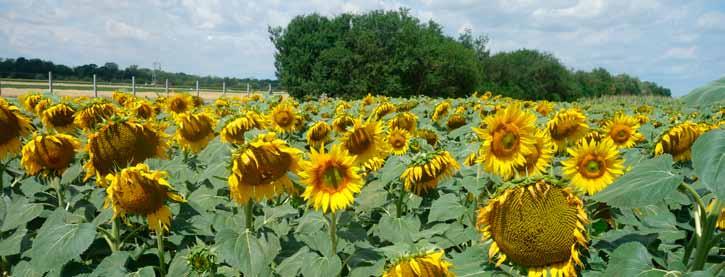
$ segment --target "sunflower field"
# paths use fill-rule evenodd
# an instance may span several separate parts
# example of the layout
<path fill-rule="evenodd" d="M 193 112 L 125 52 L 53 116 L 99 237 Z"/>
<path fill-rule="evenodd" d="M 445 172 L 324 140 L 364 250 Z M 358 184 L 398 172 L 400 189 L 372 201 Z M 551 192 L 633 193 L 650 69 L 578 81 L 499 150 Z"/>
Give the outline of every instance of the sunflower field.
<path fill-rule="evenodd" d="M 8 276 L 552 276 L 723 276 L 725 269 L 725 107 L 718 105 L 693 108 L 673 98 L 623 97 L 555 103 L 516 100 L 485 93 L 457 99 L 367 97 L 357 100 L 326 98 L 301 102 L 288 97 L 256 94 L 207 100 L 181 93 L 149 99 L 115 91 L 112 99 L 58 96 L 31 92 L 19 98 L 0 98 L 0 276 Z"/>

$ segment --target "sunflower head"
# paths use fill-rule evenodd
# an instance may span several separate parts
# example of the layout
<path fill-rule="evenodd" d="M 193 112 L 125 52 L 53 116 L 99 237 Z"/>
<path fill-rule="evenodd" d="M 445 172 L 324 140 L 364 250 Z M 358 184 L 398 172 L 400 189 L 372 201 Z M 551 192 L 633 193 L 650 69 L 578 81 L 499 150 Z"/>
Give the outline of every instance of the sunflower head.
<path fill-rule="evenodd" d="M 343 146 L 350 154 L 355 156 L 355 161 L 356 165 L 366 167 L 372 170 L 377 170 L 376 166 L 372 166 L 380 159 L 385 159 L 387 154 L 387 145 L 384 141 L 384 135 L 381 122 L 369 120 L 364 122 L 358 119 L 354 123 L 343 136 L 341 140 Z"/>
<path fill-rule="evenodd" d="M 544 174 L 550 166 L 556 151 L 553 143 L 546 132 L 539 130 L 537 130 L 534 137 L 535 141 L 533 151 L 525 156 L 525 164 L 516 167 L 516 176 L 534 176 Z"/>
<path fill-rule="evenodd" d="M 623 173 L 624 166 L 616 147 L 609 141 L 605 140 L 601 142 L 592 142 L 584 141 L 569 150 L 570 158 L 562 162 L 564 174 L 566 178 L 571 180 L 572 185 L 578 189 L 586 192 L 587 194 L 592 195 L 604 189 Z"/>
<path fill-rule="evenodd" d="M 518 104 L 513 104 L 502 110 L 499 110 L 495 115 L 486 117 L 484 121 L 486 128 L 473 128 L 473 130 L 483 142 L 480 147 L 481 155 L 478 160 L 483 166 L 485 170 L 506 179 L 513 177 L 516 167 L 520 167 L 526 165 L 526 157 L 536 151 L 536 141 L 534 136 L 536 131 L 535 122 L 536 116 L 530 112 L 523 111 Z"/>
<path fill-rule="evenodd" d="M 193 95 L 195 96 L 191 96 L 192 103 L 194 107 L 199 108 L 197 107 L 201 107 L 205 105 L 205 102 L 203 98 L 199 96 Z"/>
<path fill-rule="evenodd" d="M 20 101 L 27 112 L 34 112 L 35 110 L 35 106 L 44 98 L 42 94 L 36 93 L 27 93 L 19 97 Z"/>
<path fill-rule="evenodd" d="M 435 152 L 422 154 L 415 159 L 404 171 L 400 177 L 404 184 L 405 189 L 419 195 L 424 195 L 429 191 L 436 188 L 439 182 L 451 176 L 457 172 L 460 167 L 456 160 L 446 151 L 437 151 Z"/>
<path fill-rule="evenodd" d="M 180 195 L 174 192 L 171 186 L 165 178 L 167 173 L 163 171 L 158 171 L 150 170 L 146 164 L 138 164 L 134 166 L 126 168 L 115 174 L 110 174 L 106 176 L 106 181 L 110 184 L 106 190 L 106 198 L 104 207 L 112 207 L 114 214 L 114 218 L 119 216 L 123 217 L 127 214 L 143 216 L 147 218 L 149 228 L 157 233 L 167 230 L 170 224 L 171 212 L 166 203 L 168 199 L 178 202 L 185 202 L 185 199 Z"/>
<path fill-rule="evenodd" d="M 204 112 L 198 113 L 187 112 L 176 115 L 176 126 L 177 124 L 176 137 L 177 141 L 183 149 L 195 153 L 197 153 L 204 149 L 215 136 L 214 130 L 216 121 L 212 114 Z"/>
<path fill-rule="evenodd" d="M 587 134 L 589 127 L 586 121 L 586 117 L 582 112 L 577 109 L 568 109 L 559 112 L 550 120 L 547 122 L 546 127 L 549 134 L 556 146 L 558 152 L 564 152 L 567 146 L 576 142 L 585 135 Z"/>
<path fill-rule="evenodd" d="M 136 100 L 138 101 L 128 102 L 131 107 L 132 113 L 136 118 L 147 119 L 153 119 L 156 115 L 156 110 L 154 106 L 149 101 L 145 100 Z"/>
<path fill-rule="evenodd" d="M 332 133 L 332 129 L 330 125 L 323 121 L 319 121 L 311 126 L 308 130 L 306 134 L 307 144 L 312 148 L 318 149 L 326 143 L 330 141 L 330 133 Z"/>
<path fill-rule="evenodd" d="M 403 155 L 408 152 L 409 141 L 412 135 L 404 129 L 394 128 L 388 132 L 387 141 L 393 154 L 398 155 Z"/>
<path fill-rule="evenodd" d="M 536 112 L 537 112 L 543 116 L 546 116 L 553 110 L 554 104 L 545 100 L 543 101 L 539 101 L 537 104 L 536 108 Z"/>
<path fill-rule="evenodd" d="M 237 149 L 232 158 L 232 172 L 228 179 L 232 199 L 241 204 L 245 204 L 251 200 L 257 201 L 274 197 L 285 191 L 290 191 L 294 189 L 293 185 L 287 175 L 288 172 L 297 172 L 299 168 L 299 158 L 302 152 L 291 147 L 284 141 L 275 137 L 274 133 L 261 134 L 252 141 Z"/>
<path fill-rule="evenodd" d="M 448 114 L 448 113 L 451 108 L 451 103 L 448 101 L 442 101 L 435 106 L 432 118 L 433 121 L 437 121 Z"/>
<path fill-rule="evenodd" d="M 25 170 L 30 175 L 35 175 L 41 172 L 45 174 L 51 173 L 60 176 L 72 163 L 77 150 L 81 147 L 77 139 L 71 136 L 63 134 L 44 135 L 40 134 L 35 134 L 33 138 L 24 145 L 22 149 L 22 155 L 21 164 Z"/>
<path fill-rule="evenodd" d="M 410 133 L 414 133 L 416 131 L 418 122 L 418 117 L 414 113 L 408 112 L 404 112 L 402 113 L 398 113 L 394 118 L 390 119 L 388 124 L 390 129 L 398 128 L 406 130 Z"/>
<path fill-rule="evenodd" d="M 415 108 L 419 104 L 418 101 L 417 101 L 413 99 L 409 99 L 409 100 L 402 102 L 397 105 L 397 111 L 402 112 L 410 111 L 411 110 Z"/>
<path fill-rule="evenodd" d="M 44 126 L 49 129 L 53 129 L 62 132 L 70 132 L 76 129 L 74 122 L 75 111 L 70 105 L 63 103 L 59 103 L 45 110 L 41 115 L 41 120 Z"/>
<path fill-rule="evenodd" d="M 306 187 L 302 195 L 310 206 L 325 213 L 329 211 L 334 213 L 338 210 L 343 210 L 353 203 L 354 199 L 354 194 L 359 193 L 363 185 L 362 177 L 359 174 L 360 168 L 355 165 L 355 156 L 350 155 L 348 151 L 339 144 L 332 145 L 332 149 L 327 153 L 323 147 L 318 151 L 313 148 L 310 154 L 310 160 L 302 162 L 302 170 L 300 174 L 301 181 Z"/>
<path fill-rule="evenodd" d="M 438 136 L 436 132 L 432 130 L 428 129 L 418 129 L 416 132 L 416 136 L 425 140 L 430 146 L 435 147 L 438 141 Z"/>
<path fill-rule="evenodd" d="M 361 104 L 365 106 L 373 104 L 375 102 L 375 98 L 370 94 L 372 93 L 369 93 L 362 99 Z"/>
<path fill-rule="evenodd" d="M 103 176 L 117 171 L 126 166 L 144 162 L 146 159 L 154 157 L 165 158 L 168 147 L 167 136 L 155 126 L 148 123 L 143 124 L 137 123 L 132 120 L 118 118 L 114 118 L 101 125 L 96 132 L 89 134 L 86 149 L 89 154 L 89 161 L 83 166 L 87 169 L 86 180 L 95 174 Z"/>
<path fill-rule="evenodd" d="M 451 115 L 447 121 L 446 125 L 449 131 L 454 130 L 466 124 L 466 119 L 464 115 L 459 113 L 458 113 Z"/>
<path fill-rule="evenodd" d="M 456 275 L 450 271 L 452 264 L 444 259 L 444 251 L 440 250 L 436 251 L 432 250 L 405 256 L 398 259 L 388 266 L 387 270 L 383 273 L 383 277 L 407 277 L 411 276 L 422 277 L 452 277 Z"/>
<path fill-rule="evenodd" d="M 175 94 L 169 98 L 165 99 L 166 109 L 169 113 L 176 114 L 184 113 L 193 109 L 194 105 L 192 97 L 190 95 L 183 93 Z"/>
<path fill-rule="evenodd" d="M 345 133 L 349 127 L 353 126 L 355 122 L 355 119 L 350 116 L 346 114 L 338 114 L 333 120 L 332 124 L 333 130 L 337 133 Z"/>
<path fill-rule="evenodd" d="M 645 138 L 638 132 L 640 126 L 638 121 L 636 118 L 622 114 L 618 114 L 612 119 L 606 122 L 604 126 L 605 140 L 610 140 L 617 148 L 629 148 L 634 146 L 638 142 Z"/>
<path fill-rule="evenodd" d="M 125 92 L 119 91 L 114 91 L 112 94 L 112 99 L 117 102 L 120 106 L 126 106 L 127 103 L 132 101 L 136 98 L 133 95 Z"/>
<path fill-rule="evenodd" d="M 43 98 L 35 105 L 34 112 L 37 115 L 42 115 L 43 112 L 48 108 L 53 105 L 53 103 L 51 99 L 47 98 Z"/>
<path fill-rule="evenodd" d="M 252 111 L 248 111 L 247 113 L 232 120 L 227 123 L 220 133 L 221 141 L 233 144 L 237 144 L 239 145 L 244 144 L 245 140 L 244 136 L 246 132 L 252 129 L 264 129 L 267 125 L 264 118 L 256 112 Z"/>
<path fill-rule="evenodd" d="M 95 99 L 85 105 L 75 113 L 74 118 L 74 124 L 79 127 L 87 131 L 94 129 L 96 125 L 102 122 L 107 119 L 111 118 L 117 112 L 115 106 L 107 101 L 103 99 Z"/>
<path fill-rule="evenodd" d="M 0 97 L 0 130 L 2 130 L 0 133 L 0 160 L 1 160 L 8 156 L 19 153 L 21 149 L 21 144 L 20 139 L 30 134 L 33 129 L 29 119 L 22 114 L 18 108 L 10 104 Z"/>
<path fill-rule="evenodd" d="M 580 257 L 580 248 L 587 248 L 586 227 L 589 221 L 584 209 L 582 200 L 566 188 L 561 188 L 543 180 L 530 180 L 506 189 L 496 197 L 489 200 L 486 206 L 480 209 L 477 216 L 478 229 L 482 232 L 484 240 L 493 239 L 488 254 L 491 261 L 497 256 L 496 267 L 507 260 L 527 268 L 530 276 L 547 276 L 547 272 L 553 276 L 576 276 L 576 266 L 583 267 Z"/>
<path fill-rule="evenodd" d="M 346 114 L 348 110 L 352 108 L 352 106 L 346 101 L 343 100 L 339 101 L 335 108 L 335 114 L 337 115 Z"/>
<path fill-rule="evenodd" d="M 673 156 L 674 160 L 679 161 L 686 161 L 691 159 L 691 147 L 699 136 L 705 132 L 705 130 L 702 126 L 692 122 L 687 121 L 671 128 L 662 135 L 655 146 L 654 153 L 656 155 L 669 154 Z"/>
<path fill-rule="evenodd" d="M 296 110 L 292 104 L 286 103 L 282 103 L 275 106 L 272 110 L 269 116 L 269 121 L 272 125 L 272 128 L 276 131 L 283 133 L 290 132 L 294 131 L 299 119 Z"/>
<path fill-rule="evenodd" d="M 391 103 L 387 102 L 384 102 L 376 107 L 373 111 L 371 117 L 376 120 L 382 119 L 385 115 L 392 113 L 396 111 L 397 107 Z"/>

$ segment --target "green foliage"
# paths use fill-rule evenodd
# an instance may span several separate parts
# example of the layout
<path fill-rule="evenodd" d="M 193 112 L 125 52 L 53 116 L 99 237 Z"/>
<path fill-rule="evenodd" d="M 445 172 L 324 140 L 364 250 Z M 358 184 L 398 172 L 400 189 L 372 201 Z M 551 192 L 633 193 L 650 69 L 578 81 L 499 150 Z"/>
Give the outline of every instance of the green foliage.
<path fill-rule="evenodd" d="M 700 177 L 701 183 L 715 194 L 718 199 L 725 199 L 725 187 L 722 182 L 725 178 L 725 130 L 714 130 L 700 136 L 692 147 L 692 151 L 693 167 L 696 174 Z"/>
<path fill-rule="evenodd" d="M 701 106 L 706 106 L 725 102 L 725 76 L 708 84 L 704 86 L 695 89 L 680 99 L 688 105 L 694 107 Z"/>
<path fill-rule="evenodd" d="M 597 201 L 603 202 L 615 207 L 626 208 L 642 207 L 660 202 L 674 191 L 683 180 L 683 176 L 672 173 L 672 157 L 669 155 L 663 155 L 653 159 L 640 162 L 629 172 L 619 178 L 612 184 L 594 196 Z"/>

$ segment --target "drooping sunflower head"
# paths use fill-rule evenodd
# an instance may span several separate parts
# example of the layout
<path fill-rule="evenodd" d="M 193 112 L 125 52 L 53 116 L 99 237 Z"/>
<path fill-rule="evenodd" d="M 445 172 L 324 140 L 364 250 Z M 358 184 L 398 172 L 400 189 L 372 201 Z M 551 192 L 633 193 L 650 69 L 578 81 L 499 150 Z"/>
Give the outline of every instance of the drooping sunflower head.
<path fill-rule="evenodd" d="M 637 120 L 639 124 L 645 124 L 649 122 L 650 120 L 649 116 L 642 114 L 637 114 L 635 117 Z"/>
<path fill-rule="evenodd" d="M 143 162 L 147 159 L 152 157 L 165 158 L 168 147 L 167 136 L 165 133 L 149 123 L 141 124 L 128 119 L 114 118 L 100 125 L 96 132 L 89 134 L 86 147 L 89 154 L 89 159 L 85 165 L 86 171 L 86 180 L 95 174 L 102 176 L 115 172 L 127 166 Z M 104 185 L 101 181 L 100 185 Z"/>
<path fill-rule="evenodd" d="M 550 120 L 547 122 L 546 127 L 549 134 L 556 146 L 558 152 L 565 152 L 567 146 L 576 142 L 586 134 L 590 128 L 586 122 L 586 117 L 579 109 L 568 109 L 559 112 Z"/>
<path fill-rule="evenodd" d="M 290 132 L 294 131 L 299 119 L 296 110 L 292 104 L 286 103 L 281 103 L 274 107 L 269 115 L 269 120 L 271 123 L 271 127 L 276 131 L 283 133 Z"/>
<path fill-rule="evenodd" d="M 65 134 L 55 134 L 51 135 L 37 134 L 22 147 L 22 155 L 21 164 L 25 170 L 30 175 L 35 175 L 41 172 L 45 174 L 51 173 L 60 176 L 72 163 L 77 150 L 80 148 L 80 144 L 76 138 Z"/>
<path fill-rule="evenodd" d="M 157 233 L 161 233 L 168 230 L 171 220 L 171 212 L 165 202 L 169 199 L 176 202 L 185 202 L 184 197 L 176 193 L 166 179 L 167 172 L 150 170 L 147 165 L 141 163 L 134 166 L 126 168 L 115 174 L 108 174 L 105 181 L 110 184 L 106 190 L 106 197 L 104 207 L 112 207 L 114 213 L 114 217 L 124 217 L 128 214 L 136 215 L 146 217 L 150 229 Z"/>
<path fill-rule="evenodd" d="M 45 110 L 41 115 L 41 119 L 44 126 L 49 129 L 53 129 L 60 132 L 70 132 L 76 129 L 74 122 L 75 111 L 70 105 L 63 103 L 59 103 Z"/>
<path fill-rule="evenodd" d="M 347 101 L 341 100 L 341 102 L 340 100 L 335 108 L 335 114 L 337 115 L 346 114 L 352 107 Z"/>
<path fill-rule="evenodd" d="M 197 153 L 204 149 L 215 136 L 214 130 L 216 122 L 216 120 L 211 113 L 203 112 L 198 113 L 188 112 L 176 115 L 176 123 L 177 127 L 176 132 L 176 140 L 184 150 Z"/>
<path fill-rule="evenodd" d="M 33 129 L 29 119 L 21 113 L 19 109 L 1 98 L 0 99 L 0 131 L 0 156 L 0 160 L 2 160 L 6 157 L 20 152 L 21 148 L 21 144 L 20 139 L 30 134 Z"/>
<path fill-rule="evenodd" d="M 104 99 L 95 99 L 85 105 L 75 113 L 74 118 L 74 124 L 79 127 L 87 131 L 94 129 L 96 125 L 102 122 L 107 119 L 111 118 L 116 112 L 116 107 Z"/>
<path fill-rule="evenodd" d="M 227 123 L 220 133 L 221 141 L 233 144 L 237 144 L 239 145 L 244 144 L 245 140 L 244 136 L 246 132 L 252 129 L 264 129 L 267 125 L 265 121 L 264 117 L 253 111 L 248 111 L 247 113 L 232 120 Z"/>
<path fill-rule="evenodd" d="M 438 140 L 438 136 L 436 132 L 432 130 L 428 129 L 418 129 L 416 132 L 416 136 L 425 140 L 430 146 L 435 147 L 437 144 Z"/>
<path fill-rule="evenodd" d="M 480 148 L 481 152 L 478 162 L 482 164 L 485 170 L 506 179 L 513 177 L 516 167 L 525 165 L 527 155 L 531 155 L 536 149 L 535 145 L 536 141 L 534 136 L 536 131 L 535 122 L 535 115 L 530 112 L 522 110 L 518 104 L 513 104 L 502 110 L 499 110 L 495 115 L 486 117 L 484 120 L 485 128 L 473 128 L 473 130 L 483 141 Z"/>
<path fill-rule="evenodd" d="M 402 112 L 406 112 L 411 110 L 415 108 L 420 103 L 414 99 L 409 99 L 406 101 L 402 102 L 397 105 L 397 111 Z"/>
<path fill-rule="evenodd" d="M 325 148 L 320 148 L 319 152 L 313 148 L 310 154 L 310 160 L 302 162 L 302 170 L 300 174 L 301 181 L 306 187 L 302 195 L 310 206 L 325 213 L 329 211 L 334 213 L 339 210 L 343 210 L 349 206 L 354 202 L 354 195 L 360 192 L 363 185 L 363 179 L 359 174 L 360 168 L 355 165 L 355 156 L 350 155 L 348 151 L 339 144 L 334 144 L 329 152 L 325 152 Z"/>
<path fill-rule="evenodd" d="M 404 129 L 397 128 L 393 128 L 388 132 L 387 141 L 390 147 L 392 153 L 396 155 L 404 155 L 408 150 L 409 141 L 411 137 L 410 133 Z"/>
<path fill-rule="evenodd" d="M 448 113 L 451 108 L 451 103 L 448 101 L 442 101 L 435 106 L 432 118 L 433 121 L 437 121 L 448 114 Z"/>
<path fill-rule="evenodd" d="M 384 102 L 376 107 L 373 111 L 371 116 L 374 120 L 378 120 L 383 118 L 386 115 L 392 113 L 396 111 L 397 107 L 391 103 L 387 102 Z"/>
<path fill-rule="evenodd" d="M 319 121 L 311 126 L 307 131 L 306 136 L 307 144 L 312 148 L 318 149 L 326 143 L 330 141 L 330 133 L 333 131 L 330 125 L 323 121 Z"/>
<path fill-rule="evenodd" d="M 496 197 L 489 200 L 486 206 L 480 209 L 477 216 L 478 229 L 482 232 L 484 240 L 493 239 L 488 253 L 490 261 L 496 258 L 496 267 L 508 260 L 528 269 L 529 276 L 556 276 L 576 276 L 576 266 L 583 267 L 580 257 L 580 248 L 587 248 L 586 228 L 588 217 L 584 209 L 582 200 L 566 188 L 562 188 L 541 180 L 521 184 L 506 189 Z"/>
<path fill-rule="evenodd" d="M 633 117 L 622 114 L 618 114 L 612 119 L 606 122 L 604 126 L 605 140 L 610 140 L 617 148 L 629 148 L 634 146 L 639 141 L 643 140 L 643 136 L 638 131 L 640 125 L 637 119 Z"/>
<path fill-rule="evenodd" d="M 404 171 L 400 177 L 404 184 L 405 189 L 421 196 L 426 194 L 427 192 L 436 188 L 439 182 L 455 174 L 461 168 L 456 160 L 446 151 L 437 151 L 435 152 L 422 154 L 415 159 Z"/>
<path fill-rule="evenodd" d="M 458 113 L 454 113 L 456 114 L 451 115 L 447 121 L 446 125 L 449 131 L 454 130 L 463 126 L 466 124 L 466 117 L 462 114 Z"/>
<path fill-rule="evenodd" d="M 402 113 L 398 113 L 394 118 L 390 119 L 388 124 L 390 129 L 398 128 L 406 130 L 410 133 L 414 133 L 416 131 L 418 122 L 418 117 L 414 113 L 408 112 L 404 112 Z"/>
<path fill-rule="evenodd" d="M 191 96 L 192 103 L 195 108 L 201 107 L 205 105 L 205 102 L 203 98 L 199 96 L 193 95 L 195 96 Z"/>
<path fill-rule="evenodd" d="M 537 102 L 536 111 L 537 112 L 543 116 L 546 116 L 553 110 L 554 104 L 545 100 L 543 101 L 541 101 Z"/>
<path fill-rule="evenodd" d="M 117 102 L 120 106 L 126 106 L 127 102 L 134 101 L 135 97 L 131 94 L 125 92 L 119 91 L 114 91 L 112 94 L 112 99 Z"/>
<path fill-rule="evenodd" d="M 353 126 L 344 134 L 341 140 L 343 146 L 350 154 L 355 156 L 355 165 L 365 167 L 373 171 L 379 169 L 373 164 L 378 164 L 381 159 L 385 159 L 387 155 L 387 146 L 381 122 L 369 120 L 364 122 L 359 119 L 356 119 Z"/>
<path fill-rule="evenodd" d="M 149 101 L 140 99 L 132 102 L 128 102 L 131 108 L 132 114 L 134 116 L 137 118 L 146 119 L 153 119 L 156 115 L 156 110 L 154 106 Z"/>
<path fill-rule="evenodd" d="M 44 98 L 42 94 L 36 93 L 27 93 L 19 97 L 19 99 L 26 111 L 31 113 L 35 111 L 35 106 Z"/>
<path fill-rule="evenodd" d="M 51 99 L 47 98 L 43 98 L 35 105 L 34 112 L 35 114 L 40 116 L 46 109 L 53 105 L 53 103 Z"/>
<path fill-rule="evenodd" d="M 383 277 L 408 277 L 412 276 L 421 277 L 452 277 L 456 275 L 449 269 L 453 266 L 449 261 L 445 260 L 443 250 L 432 250 L 405 256 L 398 259 L 388 266 L 386 270 L 383 274 Z"/>
<path fill-rule="evenodd" d="M 619 176 L 623 174 L 623 162 L 615 145 L 609 141 L 605 140 L 601 142 L 592 142 L 584 141 L 569 149 L 570 158 L 562 162 L 564 174 L 566 178 L 571 180 L 571 184 L 578 189 L 592 195 L 602 190 L 612 183 Z"/>
<path fill-rule="evenodd" d="M 363 106 L 367 106 L 373 104 L 375 102 L 375 98 L 370 94 L 372 93 L 368 93 L 362 100 L 361 102 Z"/>
<path fill-rule="evenodd" d="M 271 198 L 285 191 L 293 190 L 293 185 L 287 175 L 288 171 L 295 173 L 299 170 L 299 159 L 302 151 L 291 147 L 284 141 L 275 137 L 274 133 L 259 134 L 259 136 L 237 150 L 232 157 L 232 172 L 228 179 L 230 194 L 233 200 L 243 205 L 251 200 L 258 201 Z"/>
<path fill-rule="evenodd" d="M 175 94 L 165 100 L 166 110 L 170 113 L 175 114 L 179 114 L 184 113 L 193 109 L 194 105 L 192 97 L 190 95 L 183 93 Z"/>
<path fill-rule="evenodd" d="M 535 137 L 534 151 L 526 155 L 525 156 L 526 161 L 524 165 L 518 166 L 516 168 L 516 176 L 535 176 L 544 174 L 551 165 L 551 163 L 556 151 L 553 143 L 546 132 L 537 129 Z"/>
<path fill-rule="evenodd" d="M 339 114 L 333 119 L 332 126 L 335 132 L 338 133 L 345 133 L 349 127 L 353 126 L 355 122 L 354 118 L 346 114 Z"/>
<path fill-rule="evenodd" d="M 706 131 L 699 125 L 690 121 L 686 121 L 671 128 L 662 135 L 655 146 L 654 153 L 656 155 L 669 154 L 673 156 L 674 160 L 679 161 L 686 161 L 691 159 L 691 147 L 699 136 Z"/>

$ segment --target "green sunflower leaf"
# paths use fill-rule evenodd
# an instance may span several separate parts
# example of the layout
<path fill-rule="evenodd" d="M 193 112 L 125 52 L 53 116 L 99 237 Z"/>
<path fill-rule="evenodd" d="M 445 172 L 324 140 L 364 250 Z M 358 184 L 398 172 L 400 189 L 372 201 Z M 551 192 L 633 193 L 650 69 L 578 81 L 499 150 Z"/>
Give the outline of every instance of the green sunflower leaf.
<path fill-rule="evenodd" d="M 631 208 L 642 207 L 660 202 L 670 195 L 678 186 L 683 180 L 683 176 L 672 172 L 672 165 L 673 161 L 671 155 L 662 155 L 649 160 L 643 161 L 606 188 L 592 197 L 594 200 L 606 203 L 613 207 L 624 208 Z"/>
<path fill-rule="evenodd" d="M 702 135 L 697 139 L 692 147 L 692 161 L 695 172 L 704 186 L 714 193 L 718 199 L 725 199 L 725 185 L 722 184 L 725 179 L 725 130 L 713 130 Z"/>

